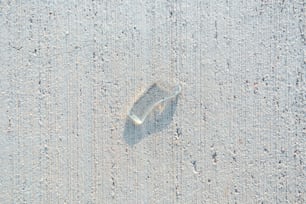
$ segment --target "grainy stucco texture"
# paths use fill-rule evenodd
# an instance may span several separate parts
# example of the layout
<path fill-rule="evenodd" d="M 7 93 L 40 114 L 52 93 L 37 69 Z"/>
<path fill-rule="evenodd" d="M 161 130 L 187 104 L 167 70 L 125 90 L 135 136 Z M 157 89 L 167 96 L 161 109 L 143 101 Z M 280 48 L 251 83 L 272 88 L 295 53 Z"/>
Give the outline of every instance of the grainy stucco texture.
<path fill-rule="evenodd" d="M 305 77 L 305 2 L 301 0 L 222 1 L 194 0 L 99 1 L 43 0 L 12 1 L 0 0 L 0 198 L 0 204 L 13 203 L 172 203 L 305 203 L 306 180 L 305 151 L 306 138 L 305 105 L 306 94 Z M 127 142 L 134 137 L 132 129 L 127 129 L 127 113 L 144 91 L 156 81 L 164 81 L 181 84 L 182 90 L 167 125 L 138 138 L 136 142 Z"/>

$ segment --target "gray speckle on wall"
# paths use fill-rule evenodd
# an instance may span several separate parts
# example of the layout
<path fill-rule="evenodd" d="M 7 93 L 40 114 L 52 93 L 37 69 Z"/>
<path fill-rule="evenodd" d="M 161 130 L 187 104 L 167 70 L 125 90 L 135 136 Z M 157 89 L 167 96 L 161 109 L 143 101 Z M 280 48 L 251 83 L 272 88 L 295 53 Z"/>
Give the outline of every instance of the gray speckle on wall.
<path fill-rule="evenodd" d="M 0 203 L 305 203 L 306 180 L 305 151 L 306 138 L 305 85 L 305 6 L 303 0 L 289 1 L 205 1 L 186 0 L 124 1 L 72 1 L 68 0 L 48 1 L 5 1 L 0 2 Z M 127 114 L 142 93 L 155 81 L 178 81 L 184 88 L 178 100 L 163 118 L 163 127 L 148 123 L 143 133 L 127 122 Z"/>

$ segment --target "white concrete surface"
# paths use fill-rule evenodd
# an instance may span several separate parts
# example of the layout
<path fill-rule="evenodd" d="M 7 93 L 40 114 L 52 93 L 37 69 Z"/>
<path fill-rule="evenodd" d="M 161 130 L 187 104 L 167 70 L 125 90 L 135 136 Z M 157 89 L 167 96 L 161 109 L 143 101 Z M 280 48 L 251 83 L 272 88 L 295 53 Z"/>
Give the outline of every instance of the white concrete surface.
<path fill-rule="evenodd" d="M 43 0 L 14 1 L 0 0 L 0 194 L 0 203 L 216 203 L 305 203 L 305 169 L 305 126 L 305 4 L 303 0 L 219 1 L 193 0 L 99 1 Z M 140 138 L 137 142 L 129 144 L 125 138 L 126 115 L 140 95 L 153 83 L 159 81 L 180 82 L 183 89 L 168 125 Z M 134 137 L 131 130 L 126 136 L 130 139 Z"/>

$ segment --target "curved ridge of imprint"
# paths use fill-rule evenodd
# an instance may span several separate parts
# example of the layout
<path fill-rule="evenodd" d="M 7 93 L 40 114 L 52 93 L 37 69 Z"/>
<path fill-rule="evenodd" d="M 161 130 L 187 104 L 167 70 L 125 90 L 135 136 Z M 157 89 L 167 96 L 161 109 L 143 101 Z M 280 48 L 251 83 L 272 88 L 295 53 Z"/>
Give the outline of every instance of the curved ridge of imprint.
<path fill-rule="evenodd" d="M 129 118 L 137 125 L 141 125 L 152 112 L 159 109 L 159 112 L 163 112 L 162 111 L 164 107 L 165 103 L 174 99 L 180 94 L 181 90 L 181 86 L 178 84 L 174 86 L 170 86 L 169 84 L 160 82 L 156 82 L 137 100 L 132 108 L 128 114 Z"/>

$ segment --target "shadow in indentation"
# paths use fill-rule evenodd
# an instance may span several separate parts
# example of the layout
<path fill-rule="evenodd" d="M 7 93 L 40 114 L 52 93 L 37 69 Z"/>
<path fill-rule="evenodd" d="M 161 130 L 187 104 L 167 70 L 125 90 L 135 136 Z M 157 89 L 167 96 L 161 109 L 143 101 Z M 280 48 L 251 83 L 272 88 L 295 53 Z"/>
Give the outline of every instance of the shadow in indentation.
<path fill-rule="evenodd" d="M 164 107 L 163 111 L 159 113 L 154 112 L 146 118 L 146 119 L 142 124 L 138 125 L 136 125 L 128 116 L 126 119 L 125 127 L 123 137 L 124 135 L 124 140 L 130 145 L 132 146 L 136 144 L 149 135 L 160 131 L 166 128 L 171 122 L 173 118 L 173 116 L 176 110 L 178 100 L 178 96 L 172 100 L 167 102 Z"/>

